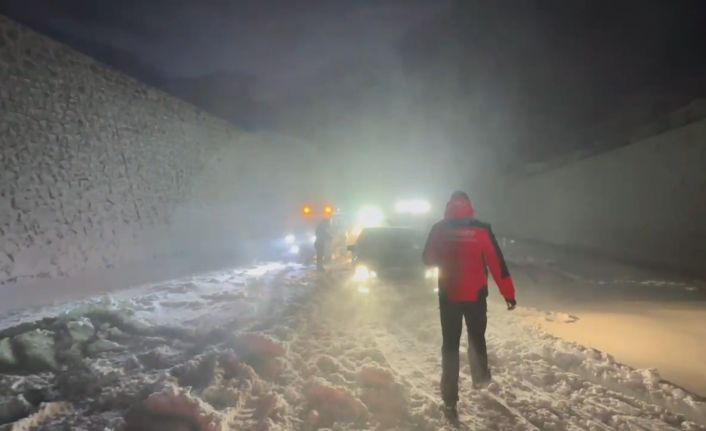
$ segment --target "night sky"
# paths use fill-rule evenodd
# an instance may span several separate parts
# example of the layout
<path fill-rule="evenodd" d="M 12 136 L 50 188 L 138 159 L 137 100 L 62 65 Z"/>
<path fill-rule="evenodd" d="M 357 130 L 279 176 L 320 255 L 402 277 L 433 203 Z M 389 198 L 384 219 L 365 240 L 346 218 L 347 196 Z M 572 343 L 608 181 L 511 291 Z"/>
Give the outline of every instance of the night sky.
<path fill-rule="evenodd" d="M 359 0 L 355 1 L 221 0 L 121 0 L 0 0 L 0 13 L 73 46 L 126 73 L 190 101 L 251 130 L 278 130 L 327 141 L 323 145 L 336 145 L 336 139 L 322 139 L 321 130 L 354 130 L 354 124 L 368 124 L 371 117 L 386 119 L 398 126 L 417 122 L 419 118 L 431 119 L 452 145 L 491 147 L 507 160 L 537 160 L 574 150 L 616 123 L 638 122 L 706 94 L 706 1 L 575 1 L 553 0 L 483 1 Z"/>

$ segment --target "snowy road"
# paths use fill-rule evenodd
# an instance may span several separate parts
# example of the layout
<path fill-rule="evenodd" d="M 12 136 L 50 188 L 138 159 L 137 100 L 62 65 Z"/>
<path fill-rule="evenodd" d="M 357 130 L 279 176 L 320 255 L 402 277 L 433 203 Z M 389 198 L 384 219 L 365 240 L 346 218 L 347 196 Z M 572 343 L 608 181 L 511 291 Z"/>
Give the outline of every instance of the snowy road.
<path fill-rule="evenodd" d="M 346 283 L 349 274 L 344 268 L 322 275 L 297 266 L 269 265 L 245 271 L 225 271 L 127 290 L 112 296 L 110 301 L 96 300 L 41 311 L 42 315 L 61 315 L 61 319 L 37 322 L 38 313 L 16 313 L 1 322 L 0 344 L 9 339 L 17 355 L 15 368 L 5 366 L 6 373 L 0 376 L 0 414 L 7 414 L 13 406 L 15 425 L 0 429 L 155 430 L 250 430 L 369 429 L 436 430 L 448 428 L 439 409 L 440 335 L 435 293 L 417 287 L 393 288 L 386 285 L 363 295 Z M 488 348 L 495 381 L 487 390 L 472 390 L 467 368 L 462 369 L 460 412 L 463 430 L 706 430 L 706 403 L 662 380 L 653 372 L 636 370 L 618 363 L 606 354 L 557 339 L 525 323 L 537 312 L 523 307 L 511 313 L 492 300 L 489 306 Z M 55 356 L 54 363 L 21 342 L 29 332 Z M 32 362 L 33 370 L 17 365 Z M 8 361 L 0 350 L 0 365 Z"/>
<path fill-rule="evenodd" d="M 605 354 L 561 341 L 523 325 L 521 315 L 532 311 L 507 312 L 502 305 L 493 303 L 489 310 L 489 348 L 495 383 L 487 390 L 476 391 L 471 388 L 467 368 L 459 407 L 462 421 L 468 429 L 548 430 L 613 429 L 701 429 L 696 423 L 706 421 L 706 405 L 696 404 L 681 390 L 658 380 L 654 374 L 634 370 L 616 363 Z M 439 411 L 438 379 L 440 367 L 439 349 L 441 344 L 435 299 L 432 293 L 411 298 L 394 289 L 385 289 L 362 297 L 353 289 L 346 289 L 335 282 L 309 306 L 316 320 L 305 320 L 305 330 L 300 332 L 292 347 L 295 353 L 302 342 L 302 355 L 309 354 L 310 362 L 317 361 L 316 354 L 323 358 L 324 366 L 311 367 L 306 373 L 322 376 L 333 383 L 341 383 L 353 393 L 384 402 L 369 405 L 373 417 L 382 422 L 389 419 L 401 429 L 440 429 L 444 424 Z M 379 397 L 366 396 L 366 388 L 355 374 L 371 364 L 384 370 L 399 387 L 396 391 L 382 387 Z"/>
<path fill-rule="evenodd" d="M 507 241 L 505 249 L 515 281 L 519 287 L 520 304 L 543 310 L 540 314 L 527 316 L 530 323 L 538 325 L 553 335 L 610 353 L 619 361 L 637 368 L 657 368 L 661 376 L 702 396 L 706 396 L 706 327 L 706 281 L 678 274 L 630 265 L 594 255 L 583 255 L 547 246 Z"/>

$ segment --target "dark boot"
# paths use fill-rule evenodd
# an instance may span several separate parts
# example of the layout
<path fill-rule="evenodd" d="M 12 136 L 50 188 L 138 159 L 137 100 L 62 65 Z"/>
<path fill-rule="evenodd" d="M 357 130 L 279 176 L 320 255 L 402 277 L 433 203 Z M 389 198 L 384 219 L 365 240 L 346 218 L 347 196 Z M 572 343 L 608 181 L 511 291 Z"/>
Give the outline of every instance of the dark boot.
<path fill-rule="evenodd" d="M 444 415 L 447 420 L 452 426 L 457 427 L 460 425 L 456 404 L 452 404 L 448 405 L 445 404 L 443 407 L 443 411 Z"/>

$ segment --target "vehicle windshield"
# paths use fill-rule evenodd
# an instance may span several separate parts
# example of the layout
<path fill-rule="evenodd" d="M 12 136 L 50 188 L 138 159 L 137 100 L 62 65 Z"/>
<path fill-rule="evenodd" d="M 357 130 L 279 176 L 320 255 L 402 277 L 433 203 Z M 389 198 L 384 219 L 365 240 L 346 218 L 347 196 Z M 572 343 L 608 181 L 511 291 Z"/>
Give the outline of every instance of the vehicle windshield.
<path fill-rule="evenodd" d="M 411 229 L 397 228 L 372 228 L 363 230 L 358 241 L 358 246 L 367 249 L 391 249 L 412 250 L 421 247 L 422 243 L 422 239 L 421 234 Z"/>

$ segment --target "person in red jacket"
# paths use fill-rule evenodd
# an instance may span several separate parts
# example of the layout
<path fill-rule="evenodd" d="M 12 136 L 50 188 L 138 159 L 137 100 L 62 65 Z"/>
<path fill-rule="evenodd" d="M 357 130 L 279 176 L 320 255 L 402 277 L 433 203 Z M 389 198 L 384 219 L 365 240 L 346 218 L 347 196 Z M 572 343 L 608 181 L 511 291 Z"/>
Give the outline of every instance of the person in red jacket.
<path fill-rule="evenodd" d="M 475 219 L 475 211 L 466 192 L 457 191 L 453 193 L 446 207 L 444 219 L 432 227 L 423 252 L 423 260 L 426 265 L 439 267 L 438 283 L 439 303 L 443 341 L 441 390 L 447 416 L 457 421 L 456 404 L 458 400 L 459 348 L 464 318 L 469 341 L 468 356 L 473 384 L 476 388 L 484 387 L 490 382 L 491 374 L 488 366 L 485 335 L 487 320 L 487 274 L 489 270 L 507 304 L 508 310 L 513 310 L 516 305 L 514 285 L 501 251 L 489 224 Z"/>

